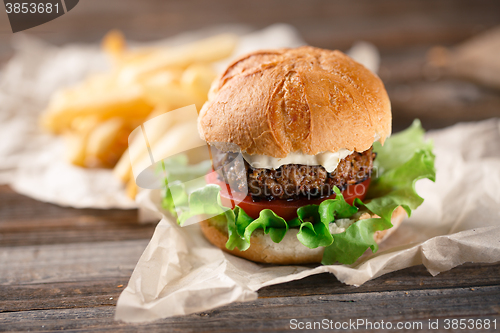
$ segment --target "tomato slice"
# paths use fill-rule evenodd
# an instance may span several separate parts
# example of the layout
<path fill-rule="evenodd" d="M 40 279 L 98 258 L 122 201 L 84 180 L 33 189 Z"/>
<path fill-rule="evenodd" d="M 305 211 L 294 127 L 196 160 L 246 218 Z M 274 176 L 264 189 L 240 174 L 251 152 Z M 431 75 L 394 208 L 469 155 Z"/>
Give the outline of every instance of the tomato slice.
<path fill-rule="evenodd" d="M 211 172 L 205 176 L 207 183 L 216 184 L 221 187 L 220 197 L 222 205 L 233 209 L 237 205 L 243 209 L 249 216 L 255 219 L 258 218 L 260 211 L 266 209 L 270 209 L 279 216 L 283 218 L 287 221 L 297 217 L 297 209 L 303 206 L 314 204 L 320 204 L 322 201 L 335 198 L 336 194 L 318 199 L 312 199 L 302 198 L 294 200 L 290 200 L 277 199 L 269 201 L 264 199 L 259 201 L 254 202 L 251 196 L 247 195 L 242 199 L 235 199 L 235 194 L 231 195 L 229 185 L 219 180 L 215 172 Z M 352 205 L 356 197 L 364 201 L 371 179 L 370 177 L 361 183 L 353 185 L 348 185 L 346 189 L 341 192 L 346 202 Z"/>

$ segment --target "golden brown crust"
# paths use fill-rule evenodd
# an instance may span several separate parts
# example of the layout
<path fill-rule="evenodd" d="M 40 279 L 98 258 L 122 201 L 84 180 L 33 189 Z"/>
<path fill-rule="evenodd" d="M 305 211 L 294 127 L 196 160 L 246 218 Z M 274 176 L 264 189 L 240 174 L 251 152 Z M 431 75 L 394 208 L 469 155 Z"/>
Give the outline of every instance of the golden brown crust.
<path fill-rule="evenodd" d="M 376 75 L 341 52 L 326 50 L 306 46 L 298 48 L 255 52 L 241 58 L 234 62 L 213 85 L 207 101 L 200 112 L 199 121 L 199 131 L 203 139 L 210 143 L 232 143 L 238 145 L 242 151 L 252 154 L 268 155 L 274 157 L 285 157 L 288 153 L 298 151 L 311 155 L 326 151 L 335 152 L 343 148 L 360 152 L 369 148 L 378 134 L 382 143 L 391 131 L 391 117 L 390 102 L 383 84 Z"/>
<path fill-rule="evenodd" d="M 264 234 L 261 229 L 257 229 L 252 235 L 250 240 L 251 246 L 245 251 L 241 251 L 236 248 L 233 250 L 229 250 L 225 247 L 228 237 L 226 233 L 211 225 L 208 219 L 200 222 L 201 229 L 206 238 L 214 245 L 227 252 L 240 257 L 256 262 L 287 265 L 296 264 L 300 264 L 321 263 L 324 248 L 309 249 L 299 242 L 296 236 L 298 229 L 290 229 L 280 243 L 273 243 L 269 236 Z M 398 207 L 394 212 L 391 220 L 393 227 L 386 230 L 376 232 L 374 236 L 375 241 L 379 244 L 397 229 L 406 216 L 406 212 L 402 207 Z M 371 218 L 369 214 L 363 214 L 360 219 Z"/>

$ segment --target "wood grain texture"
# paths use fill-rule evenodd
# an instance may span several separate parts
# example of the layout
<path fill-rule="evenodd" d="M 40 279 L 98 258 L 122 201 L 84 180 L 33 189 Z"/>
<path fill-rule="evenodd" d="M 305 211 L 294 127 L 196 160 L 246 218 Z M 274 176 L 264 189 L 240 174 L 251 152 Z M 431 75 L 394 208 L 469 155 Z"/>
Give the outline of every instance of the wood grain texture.
<path fill-rule="evenodd" d="M 118 242 L 61 244 L 38 246 L 8 247 L 0 248 L 0 285 L 42 283 L 65 281 L 75 281 L 102 278 L 129 276 L 147 245 L 148 240 L 124 241 Z"/>
<path fill-rule="evenodd" d="M 467 264 L 457 268 L 432 277 L 423 266 L 412 267 L 399 272 L 390 273 L 374 280 L 370 281 L 359 287 L 347 286 L 339 282 L 332 274 L 322 274 L 283 284 L 266 287 L 259 291 L 259 298 L 292 297 L 310 296 L 364 294 L 386 292 L 396 292 L 416 290 L 447 289 L 458 289 L 500 285 L 500 264 L 490 265 Z M 33 311 L 31 310 L 74 308 L 114 305 L 120 292 L 127 284 L 131 271 L 123 267 L 123 262 L 118 259 L 115 264 L 109 264 L 109 270 L 115 272 L 115 276 L 105 273 L 79 275 L 79 279 L 75 281 L 75 276 L 67 276 L 59 266 L 53 268 L 63 273 L 49 281 L 40 281 L 35 278 L 33 281 L 14 281 L 0 285 L 0 312 Z M 73 260 L 77 265 L 84 260 Z M 67 269 L 71 268 L 74 264 L 67 264 Z"/>
<path fill-rule="evenodd" d="M 427 323 L 429 319 L 462 318 L 500 318 L 500 287 L 484 287 L 453 289 L 439 289 L 391 292 L 375 292 L 344 295 L 306 296 L 298 298 L 286 297 L 262 298 L 252 302 L 238 303 L 202 313 L 166 319 L 147 324 L 133 325 L 113 321 L 114 308 L 110 306 L 99 307 L 0 313 L 0 331 L 15 329 L 19 331 L 35 330 L 42 331 L 69 329 L 81 329 L 95 331 L 126 331 L 147 330 L 151 332 L 165 331 L 210 332 L 237 331 L 249 332 L 266 331 L 285 331 L 290 329 L 290 319 L 301 321 L 320 321 L 326 319 L 342 322 L 362 318 L 366 320 L 392 322 L 406 321 Z"/>
<path fill-rule="evenodd" d="M 62 207 L 42 202 L 17 194 L 8 187 L 0 185 L 0 247 L 9 246 L 36 245 L 87 242 L 113 241 L 143 239 L 151 238 L 155 226 L 151 224 L 138 224 L 137 210 L 123 210 L 77 209 Z"/>
<path fill-rule="evenodd" d="M 401 50 L 410 47 L 427 46 L 435 44 L 451 45 L 499 23 L 500 17 L 500 3 L 488 0 L 431 0 L 413 1 L 381 0 L 377 1 L 363 0 L 354 2 L 347 0 L 328 1 L 322 0 L 256 0 L 249 2 L 237 2 L 230 0 L 215 0 L 211 1 L 195 0 L 190 1 L 176 0 L 165 1 L 161 0 L 136 1 L 132 0 L 88 0 L 80 2 L 70 13 L 43 25 L 29 30 L 28 33 L 38 36 L 48 41 L 59 45 L 69 41 L 76 42 L 98 42 L 106 31 L 116 28 L 124 31 L 127 37 L 136 40 L 152 40 L 168 37 L 180 33 L 222 24 L 245 24 L 255 28 L 262 28 L 277 22 L 293 24 L 308 43 L 314 46 L 333 49 L 345 49 L 350 47 L 355 40 L 366 40 L 372 42 L 385 51 Z M 1 22 L 1 40 L 6 42 L 11 38 L 10 28 L 5 12 L 0 12 Z M 4 49 L 5 54 L 9 53 L 8 43 L 0 43 Z M 88 24 L 90 15 L 92 24 Z"/>

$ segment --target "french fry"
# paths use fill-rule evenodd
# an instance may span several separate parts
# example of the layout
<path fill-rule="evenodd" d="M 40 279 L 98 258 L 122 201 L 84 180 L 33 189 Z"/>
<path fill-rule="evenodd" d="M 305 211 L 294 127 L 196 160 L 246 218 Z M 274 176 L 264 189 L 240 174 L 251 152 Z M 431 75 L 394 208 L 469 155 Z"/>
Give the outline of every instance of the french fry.
<path fill-rule="evenodd" d="M 129 181 L 132 173 L 131 164 L 128 148 L 122 155 L 117 163 L 113 169 L 113 173 L 115 177 L 119 179 L 123 182 L 125 183 Z"/>
<path fill-rule="evenodd" d="M 196 146 L 201 146 L 205 144 L 198 134 L 195 121 L 187 121 L 178 124 L 165 133 L 161 138 L 152 145 L 152 150 L 154 155 L 161 158 L 165 156 L 172 156 L 178 153 L 186 151 L 191 147 Z"/>
<path fill-rule="evenodd" d="M 216 74 L 212 67 L 205 64 L 193 64 L 184 71 L 180 80 L 180 84 L 184 89 L 192 91 L 205 101 L 213 80 L 216 78 Z"/>
<path fill-rule="evenodd" d="M 149 102 L 169 110 L 176 109 L 187 105 L 194 104 L 200 109 L 206 99 L 203 98 L 191 90 L 184 89 L 182 86 L 176 83 L 170 83 L 162 85 L 155 83 L 148 82 L 145 86 L 145 96 L 148 101 Z"/>
<path fill-rule="evenodd" d="M 112 30 L 106 34 L 101 43 L 101 47 L 104 52 L 108 54 L 115 63 L 119 63 L 122 59 L 127 47 L 125 39 L 121 31 L 117 30 Z"/>
<path fill-rule="evenodd" d="M 144 85 L 152 84 L 155 85 L 163 85 L 173 83 L 180 83 L 182 77 L 184 73 L 184 70 L 177 68 L 171 68 L 166 70 L 162 70 L 143 77 L 139 80 L 138 79 L 139 84 Z"/>
<path fill-rule="evenodd" d="M 98 125 L 100 121 L 99 117 L 94 115 L 89 117 L 78 117 L 73 120 L 71 126 L 72 131 L 66 131 L 64 135 L 66 140 L 66 159 L 70 162 L 76 165 L 84 167 L 86 158 L 86 151 L 88 138 L 93 129 Z"/>
<path fill-rule="evenodd" d="M 127 148 L 118 161 L 113 170 L 113 174 L 119 179 L 123 181 L 124 183 L 128 182 L 132 175 L 131 160 L 129 154 L 129 148 Z M 161 136 L 162 131 L 168 131 L 169 127 L 175 124 L 176 120 L 163 122 L 161 121 L 155 123 L 159 127 L 163 127 L 163 130 L 154 131 L 154 133 L 157 133 Z M 167 112 L 167 110 L 160 107 L 155 108 L 148 117 L 149 120 L 156 117 Z M 129 145 L 133 147 L 138 145 L 135 141 L 130 142 L 129 138 L 127 138 Z M 150 140 L 153 142 L 159 138 L 152 134 Z"/>
<path fill-rule="evenodd" d="M 129 134 L 144 122 L 170 111 L 194 104 L 199 111 L 206 99 L 211 83 L 216 76 L 211 63 L 229 57 L 238 41 L 234 35 L 226 34 L 212 37 L 182 45 L 129 48 L 121 31 L 112 30 L 102 39 L 101 48 L 111 59 L 113 66 L 110 71 L 97 75 L 90 76 L 78 85 L 71 88 L 62 90 L 53 95 L 47 108 L 40 118 L 41 125 L 47 130 L 55 134 L 62 134 L 67 142 L 66 155 L 73 164 L 85 167 L 114 167 L 113 173 L 125 183 L 129 196 L 134 197 L 138 190 L 133 175 L 129 150 L 142 143 L 129 140 Z M 169 116 L 156 118 L 155 121 L 145 123 L 151 148 L 157 152 L 168 153 L 173 149 L 182 149 L 183 145 L 197 142 L 198 138 L 192 135 L 196 129 L 192 128 L 195 119 L 188 119 L 181 113 L 173 113 Z M 134 163 L 151 163 L 147 148 L 132 159 Z"/>
<path fill-rule="evenodd" d="M 126 192 L 127 196 L 131 198 L 135 198 L 137 194 L 139 189 L 135 182 L 136 181 L 132 178 L 127 182 L 126 183 Z"/>
<path fill-rule="evenodd" d="M 194 64 L 189 67 L 183 72 L 176 71 L 172 73 L 171 71 L 163 71 L 150 77 L 143 82 L 145 93 L 150 103 L 160 106 L 148 116 L 148 120 L 166 112 L 166 110 L 172 110 L 184 105 L 194 102 L 199 110 L 205 101 L 209 89 L 212 81 L 215 77 L 215 73 L 211 67 L 205 64 Z M 166 117 L 164 120 L 155 122 L 157 130 L 153 129 L 149 139 L 153 145 L 158 140 L 175 125 L 180 122 L 187 121 L 187 119 L 178 119 L 172 118 L 165 124 Z M 116 177 L 117 177 L 126 183 L 132 175 L 130 162 L 130 158 L 127 151 L 119 161 L 113 171 Z M 144 153 L 142 159 L 149 157 Z"/>
<path fill-rule="evenodd" d="M 155 118 L 166 113 L 166 109 L 160 107 L 153 111 L 148 118 L 149 120 L 157 118 L 150 122 L 147 122 L 147 132 L 149 144 L 153 146 L 176 126 L 181 123 L 188 121 L 192 121 L 194 120 L 182 116 L 180 113 L 170 113 L 166 116 Z M 146 161 L 150 159 L 147 151 L 143 151 L 139 156 L 133 156 L 132 159 L 129 155 L 129 150 L 138 151 L 141 143 L 136 140 L 128 143 L 130 148 L 124 153 L 116 165 L 113 171 L 114 175 L 126 183 L 132 176 L 132 168 L 131 163 L 136 163 L 140 160 Z"/>
<path fill-rule="evenodd" d="M 127 147 L 128 127 L 124 119 L 118 117 L 114 117 L 99 124 L 89 135 L 87 142 L 86 153 L 87 157 L 86 164 L 89 167 L 94 167 L 98 166 L 103 167 L 113 167 Z"/>
<path fill-rule="evenodd" d="M 80 116 L 73 119 L 68 129 L 74 132 L 81 134 L 87 134 L 91 132 L 93 128 L 95 128 L 101 121 L 99 115 L 93 115 L 89 116 Z"/>
<path fill-rule="evenodd" d="M 126 86 L 115 86 L 102 83 L 91 82 L 86 85 L 63 91 L 53 97 L 41 120 L 44 127 L 48 130 L 54 133 L 60 133 L 69 128 L 73 120 L 80 117 L 97 116 L 104 120 L 114 117 L 130 117 L 135 118 L 139 117 L 144 118 L 152 111 L 153 107 L 146 99 L 143 92 L 143 88 L 137 84 L 133 84 Z"/>
<path fill-rule="evenodd" d="M 65 156 L 66 160 L 75 165 L 85 167 L 85 160 L 86 154 L 85 154 L 87 135 L 83 135 L 76 133 L 69 132 L 64 135 L 65 139 L 65 145 L 66 147 L 65 152 Z"/>
<path fill-rule="evenodd" d="M 184 151 L 194 146 L 200 146 L 205 144 L 196 132 L 196 126 L 194 121 L 185 121 L 170 127 L 168 131 L 164 131 L 159 139 L 155 142 L 151 144 L 151 150 L 154 157 L 158 159 L 162 159 L 166 156 L 171 156 Z M 151 165 L 151 159 L 147 151 L 144 151 L 130 159 L 134 165 L 134 170 L 141 169 Z M 132 176 L 131 170 L 127 182 L 136 181 Z"/>
<path fill-rule="evenodd" d="M 126 41 L 121 31 L 117 30 L 111 30 L 106 34 L 101 43 L 101 48 L 110 58 L 113 62 L 116 68 L 118 68 L 128 63 L 131 63 L 143 61 L 143 58 L 155 52 L 156 52 L 157 48 L 149 48 L 129 49 L 127 46 Z"/>
<path fill-rule="evenodd" d="M 162 70 L 170 68 L 179 68 L 183 69 L 194 63 L 208 63 L 220 60 L 229 56 L 234 49 L 237 42 L 237 36 L 230 34 L 223 34 L 191 43 L 168 48 L 164 48 L 152 53 L 140 61 L 131 62 L 125 65 L 120 74 L 120 82 L 133 82 L 146 75 Z"/>

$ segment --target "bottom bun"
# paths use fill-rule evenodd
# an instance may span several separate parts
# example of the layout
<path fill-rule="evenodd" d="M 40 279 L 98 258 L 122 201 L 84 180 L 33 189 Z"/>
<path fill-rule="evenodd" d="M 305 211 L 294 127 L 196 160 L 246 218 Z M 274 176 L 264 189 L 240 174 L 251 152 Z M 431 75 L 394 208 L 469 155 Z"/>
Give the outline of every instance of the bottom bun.
<path fill-rule="evenodd" d="M 251 246 L 245 251 L 241 251 L 236 248 L 232 250 L 228 250 L 225 245 L 228 239 L 227 231 L 224 231 L 210 224 L 210 219 L 200 222 L 202 232 L 205 236 L 212 244 L 229 253 L 256 262 L 288 265 L 291 264 L 300 264 L 321 263 L 323 255 L 324 247 L 320 247 L 313 249 L 308 248 L 301 243 L 297 238 L 298 228 L 289 229 L 280 243 L 274 243 L 268 235 L 265 235 L 262 229 L 258 229 L 253 232 L 250 241 Z M 381 231 L 377 231 L 374 236 L 375 241 L 379 244 L 392 234 L 399 226 L 406 216 L 406 212 L 402 207 L 398 207 L 393 213 L 391 221 L 394 227 Z M 375 217 L 365 213 L 360 219 Z"/>

